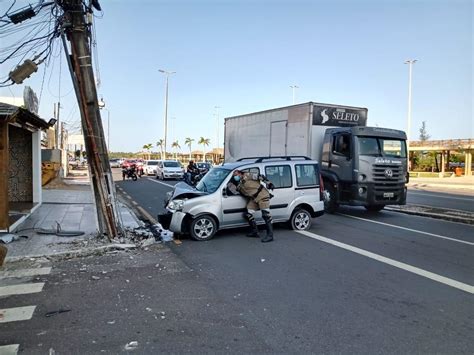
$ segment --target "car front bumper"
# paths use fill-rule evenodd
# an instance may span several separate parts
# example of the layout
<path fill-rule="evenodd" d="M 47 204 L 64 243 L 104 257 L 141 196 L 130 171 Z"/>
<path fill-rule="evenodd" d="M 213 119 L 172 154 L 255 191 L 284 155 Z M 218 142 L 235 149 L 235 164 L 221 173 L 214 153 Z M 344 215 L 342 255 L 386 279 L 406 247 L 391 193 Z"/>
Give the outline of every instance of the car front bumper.
<path fill-rule="evenodd" d="M 168 212 L 164 214 L 158 215 L 158 220 L 164 229 L 166 229 L 175 233 L 182 233 L 184 232 L 183 227 L 183 221 L 186 215 L 186 213 L 185 213 L 177 211 L 175 212 Z"/>

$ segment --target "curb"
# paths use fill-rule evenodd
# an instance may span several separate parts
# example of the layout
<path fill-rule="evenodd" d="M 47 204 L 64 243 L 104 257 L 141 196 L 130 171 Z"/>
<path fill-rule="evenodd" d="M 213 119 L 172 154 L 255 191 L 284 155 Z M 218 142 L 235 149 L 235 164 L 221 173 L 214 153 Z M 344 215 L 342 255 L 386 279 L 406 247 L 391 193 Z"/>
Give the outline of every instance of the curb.
<path fill-rule="evenodd" d="M 431 188 L 429 187 L 436 188 L 443 188 L 451 190 L 465 189 L 474 190 L 474 185 L 470 184 L 450 184 L 430 183 L 411 183 L 407 184 L 408 187 L 417 188 Z"/>
<path fill-rule="evenodd" d="M 11 257 L 7 257 L 5 260 L 5 263 L 9 263 L 21 261 L 26 259 L 39 258 L 46 258 L 50 260 L 61 259 L 61 260 L 66 259 L 91 256 L 94 255 L 99 255 L 107 252 L 116 250 L 121 251 L 126 251 L 139 248 L 134 244 L 110 244 L 108 245 L 100 246 L 92 248 L 73 250 L 66 251 L 48 254 L 27 255 Z"/>
<path fill-rule="evenodd" d="M 401 213 L 420 216 L 427 217 L 465 224 L 474 225 L 474 213 L 464 211 L 456 210 L 443 209 L 424 206 L 418 205 L 406 205 L 402 206 L 386 206 L 385 210 Z M 448 214 L 451 212 L 452 214 Z"/>

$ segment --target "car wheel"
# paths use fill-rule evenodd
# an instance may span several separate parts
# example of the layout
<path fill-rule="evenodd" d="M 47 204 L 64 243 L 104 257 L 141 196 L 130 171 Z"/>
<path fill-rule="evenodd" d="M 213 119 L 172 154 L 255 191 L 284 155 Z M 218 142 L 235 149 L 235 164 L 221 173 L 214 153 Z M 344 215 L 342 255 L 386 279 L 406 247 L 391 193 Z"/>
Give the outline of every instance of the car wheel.
<path fill-rule="evenodd" d="M 332 214 L 333 213 L 337 210 L 338 206 L 336 199 L 336 191 L 332 183 L 330 182 L 324 183 L 325 195 L 324 207 L 327 212 Z"/>
<path fill-rule="evenodd" d="M 373 212 L 378 212 L 384 209 L 384 206 L 376 205 L 373 205 L 369 206 L 365 206 L 366 210 Z"/>
<path fill-rule="evenodd" d="M 204 215 L 194 219 L 191 223 L 190 230 L 190 234 L 192 238 L 198 241 L 206 241 L 212 239 L 217 230 L 217 226 L 216 223 L 212 217 L 208 215 Z"/>
<path fill-rule="evenodd" d="M 306 209 L 302 208 L 296 208 L 292 215 L 290 219 L 290 225 L 293 230 L 307 230 L 311 227 L 312 223 L 312 219 L 311 215 Z"/>

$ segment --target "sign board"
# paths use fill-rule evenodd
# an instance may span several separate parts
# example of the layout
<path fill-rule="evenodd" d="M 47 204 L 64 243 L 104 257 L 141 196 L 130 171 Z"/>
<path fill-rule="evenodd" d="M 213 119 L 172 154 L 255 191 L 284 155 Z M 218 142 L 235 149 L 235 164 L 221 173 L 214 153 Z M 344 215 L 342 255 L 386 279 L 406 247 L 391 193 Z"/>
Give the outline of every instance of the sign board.
<path fill-rule="evenodd" d="M 347 107 L 328 106 L 317 104 L 313 105 L 313 125 L 334 126 L 342 127 L 355 126 L 366 126 L 367 116 L 367 109 L 363 108 Z"/>

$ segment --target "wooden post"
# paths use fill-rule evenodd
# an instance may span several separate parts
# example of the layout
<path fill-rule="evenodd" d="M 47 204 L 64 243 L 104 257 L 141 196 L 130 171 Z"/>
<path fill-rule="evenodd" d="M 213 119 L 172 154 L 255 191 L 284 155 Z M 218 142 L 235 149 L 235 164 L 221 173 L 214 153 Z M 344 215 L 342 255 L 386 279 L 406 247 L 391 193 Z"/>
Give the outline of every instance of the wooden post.
<path fill-rule="evenodd" d="M 9 204 L 8 189 L 9 167 L 9 151 L 8 128 L 8 123 L 4 121 L 0 123 L 0 230 L 8 230 L 10 224 L 9 219 Z"/>

